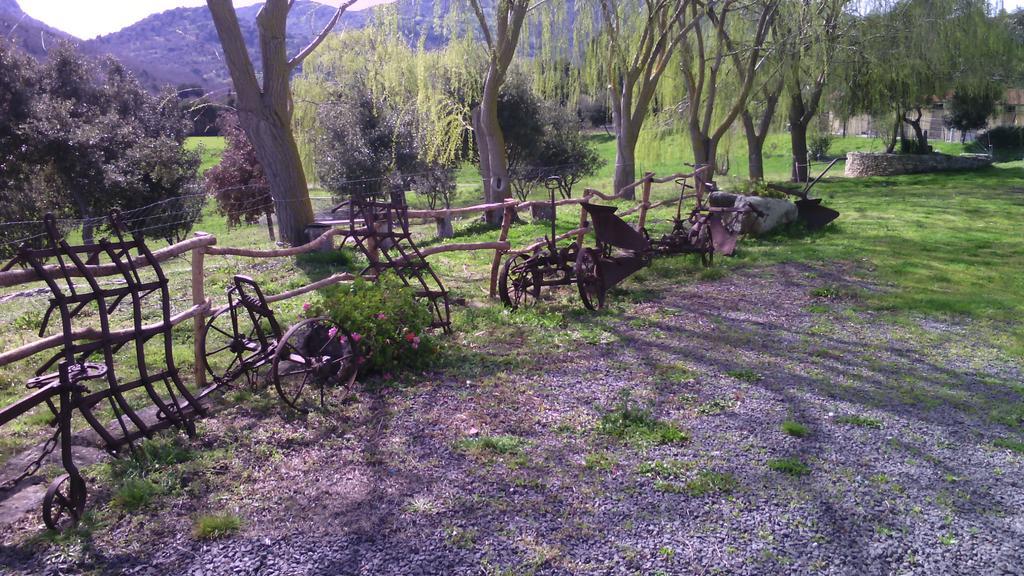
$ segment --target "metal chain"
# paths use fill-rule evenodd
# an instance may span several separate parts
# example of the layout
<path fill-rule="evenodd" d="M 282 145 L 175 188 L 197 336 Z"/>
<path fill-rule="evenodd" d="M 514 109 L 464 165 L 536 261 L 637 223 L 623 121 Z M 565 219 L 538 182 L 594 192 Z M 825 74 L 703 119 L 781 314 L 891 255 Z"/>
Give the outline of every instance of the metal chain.
<path fill-rule="evenodd" d="M 58 426 L 51 437 L 44 443 L 42 451 L 36 459 L 29 463 L 21 474 L 15 477 L 0 483 L 0 492 L 5 492 L 11 490 L 19 483 L 26 478 L 35 474 L 40 468 L 44 460 L 56 449 L 60 435 L 60 429 Z"/>

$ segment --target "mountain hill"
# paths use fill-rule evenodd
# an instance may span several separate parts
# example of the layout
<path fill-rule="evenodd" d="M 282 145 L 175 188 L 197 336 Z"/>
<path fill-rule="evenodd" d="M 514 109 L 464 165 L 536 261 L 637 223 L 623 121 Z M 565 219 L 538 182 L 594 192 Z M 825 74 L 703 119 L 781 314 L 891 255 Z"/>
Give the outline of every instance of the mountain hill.
<path fill-rule="evenodd" d="M 110 54 L 126 63 L 144 85 L 153 88 L 169 84 L 173 86 L 198 85 L 208 91 L 222 91 L 231 86 L 229 74 L 222 57 L 220 43 L 212 20 L 206 7 L 174 9 L 152 15 L 117 32 L 80 43 L 83 49 L 96 54 Z M 333 16 L 335 8 L 307 0 L 297 0 L 289 15 L 287 41 L 289 54 L 293 54 L 309 43 Z M 257 72 L 260 67 L 256 18 L 260 4 L 238 8 L 237 13 L 240 27 Z M 346 12 L 335 28 L 336 31 L 364 27 L 372 14 L 371 10 Z"/>
<path fill-rule="evenodd" d="M 5 37 L 15 45 L 27 53 L 36 57 L 45 55 L 48 47 L 61 40 L 74 40 L 73 37 L 32 18 L 23 12 L 16 0 L 0 0 L 0 36 Z"/>

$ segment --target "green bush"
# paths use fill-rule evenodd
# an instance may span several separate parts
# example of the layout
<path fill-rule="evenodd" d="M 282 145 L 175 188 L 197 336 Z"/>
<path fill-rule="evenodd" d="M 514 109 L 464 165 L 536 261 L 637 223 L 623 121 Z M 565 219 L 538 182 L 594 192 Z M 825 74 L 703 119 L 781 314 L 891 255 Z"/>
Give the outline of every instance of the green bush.
<path fill-rule="evenodd" d="M 810 138 L 808 144 L 808 152 L 812 160 L 823 160 L 827 158 L 833 139 L 832 135 L 828 133 L 821 133 Z"/>
<path fill-rule="evenodd" d="M 743 195 L 752 196 L 757 196 L 769 198 L 787 199 L 788 195 L 781 191 L 768 186 L 768 183 L 762 180 L 746 180 L 737 185 L 737 192 Z"/>
<path fill-rule="evenodd" d="M 991 129 L 977 137 L 971 151 L 985 152 L 989 146 L 998 151 L 1007 150 L 1015 150 L 1024 148 L 1024 127 L 1018 126 L 1000 126 Z"/>
<path fill-rule="evenodd" d="M 361 373 L 388 372 L 425 367 L 436 351 L 436 345 L 425 333 L 433 318 L 425 305 L 415 299 L 413 291 L 392 274 L 384 274 L 375 283 L 360 279 L 348 285 L 336 285 L 320 291 L 318 300 L 307 307 L 306 314 L 310 317 L 327 316 L 350 332 L 359 344 Z"/>

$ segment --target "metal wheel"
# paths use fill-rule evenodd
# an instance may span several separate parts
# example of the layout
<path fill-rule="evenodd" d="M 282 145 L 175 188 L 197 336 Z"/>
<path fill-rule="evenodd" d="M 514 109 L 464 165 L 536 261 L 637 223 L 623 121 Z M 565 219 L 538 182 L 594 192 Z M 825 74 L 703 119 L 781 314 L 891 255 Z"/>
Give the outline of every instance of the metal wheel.
<path fill-rule="evenodd" d="M 694 246 L 700 255 L 701 264 L 706 268 L 713 267 L 714 253 L 714 242 L 711 233 L 710 226 L 707 219 L 701 219 L 698 223 L 691 231 Z"/>
<path fill-rule="evenodd" d="M 514 310 L 521 306 L 525 307 L 534 304 L 539 297 L 541 288 L 537 273 L 530 264 L 530 256 L 523 254 L 519 254 L 510 258 L 506 262 L 502 273 L 499 279 L 499 295 L 504 305 Z"/>
<path fill-rule="evenodd" d="M 262 337 L 251 317 L 244 308 L 240 307 L 223 309 L 210 318 L 201 337 L 201 347 L 203 351 L 206 370 L 215 385 L 229 384 L 244 375 L 253 387 L 258 383 L 258 376 L 255 370 L 250 370 L 250 365 L 263 354 L 269 355 L 269 344 L 266 340 L 266 336 Z"/>
<path fill-rule="evenodd" d="M 43 521 L 47 528 L 61 533 L 68 528 L 77 525 L 83 515 L 87 497 L 87 491 L 85 481 L 79 476 L 64 474 L 53 481 L 46 492 L 43 502 Z"/>
<path fill-rule="evenodd" d="M 580 295 L 585 307 L 591 310 L 597 310 L 604 307 L 606 290 L 598 263 L 599 254 L 596 249 L 586 248 L 580 251 L 577 258 L 575 270 L 576 280 Z"/>
<path fill-rule="evenodd" d="M 282 400 L 290 407 L 301 412 L 307 412 L 318 402 L 322 408 L 327 387 L 342 387 L 347 390 L 354 382 L 358 368 L 358 346 L 351 333 L 326 318 L 313 318 L 304 320 L 291 327 L 282 338 L 275 349 L 272 370 L 275 387 Z"/>

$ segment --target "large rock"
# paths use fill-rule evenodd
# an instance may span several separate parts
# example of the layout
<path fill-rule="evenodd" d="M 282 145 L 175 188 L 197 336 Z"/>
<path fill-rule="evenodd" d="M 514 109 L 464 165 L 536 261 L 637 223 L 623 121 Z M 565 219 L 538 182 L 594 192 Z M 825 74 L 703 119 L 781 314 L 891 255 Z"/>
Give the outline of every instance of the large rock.
<path fill-rule="evenodd" d="M 738 196 L 736 202 L 736 208 L 750 207 L 758 211 L 747 213 L 744 218 L 741 232 L 745 234 L 762 235 L 778 227 L 795 222 L 798 216 L 798 208 L 794 203 L 787 200 L 757 196 Z"/>

